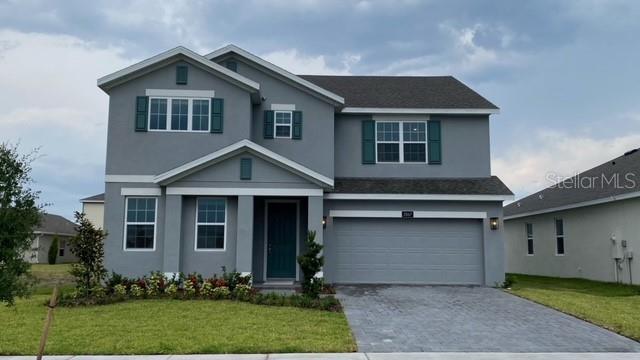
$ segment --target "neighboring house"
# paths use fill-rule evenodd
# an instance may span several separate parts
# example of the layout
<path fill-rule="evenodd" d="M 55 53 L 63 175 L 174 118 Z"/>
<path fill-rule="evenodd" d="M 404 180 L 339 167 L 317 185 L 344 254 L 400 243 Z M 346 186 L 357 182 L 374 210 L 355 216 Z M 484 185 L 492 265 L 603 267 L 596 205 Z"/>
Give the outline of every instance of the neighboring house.
<path fill-rule="evenodd" d="M 561 277 L 578 277 L 603 281 L 640 282 L 640 266 L 634 261 L 633 249 L 640 250 L 640 152 L 632 150 L 619 157 L 508 205 L 504 208 L 507 243 L 507 268 L 509 272 Z"/>
<path fill-rule="evenodd" d="M 59 239 L 58 250 L 57 263 L 67 263 L 77 261 L 77 258 L 70 252 L 68 240 L 76 235 L 76 224 L 59 215 L 49 214 L 44 214 L 39 227 L 34 232 L 36 236 L 33 242 L 32 249 L 25 254 L 24 259 L 32 263 L 48 263 L 48 252 L 55 237 Z"/>
<path fill-rule="evenodd" d="M 82 211 L 86 216 L 86 217 L 95 227 L 100 228 L 104 228 L 104 193 L 85 198 L 80 200 L 82 204 Z"/>
<path fill-rule="evenodd" d="M 256 282 L 293 281 L 301 279 L 295 256 L 303 252 L 307 231 L 316 231 L 316 241 L 324 245 L 325 264 L 322 275 L 331 283 L 494 284 L 504 280 L 504 247 L 502 221 L 502 201 L 513 197 L 509 189 L 490 172 L 489 115 L 499 112 L 497 107 L 453 77 L 298 76 L 230 44 L 203 57 L 181 46 L 99 79 L 97 85 L 109 95 L 105 206 L 106 268 L 129 275 L 140 275 L 153 271 L 220 274 L 222 266 L 253 275 Z"/>

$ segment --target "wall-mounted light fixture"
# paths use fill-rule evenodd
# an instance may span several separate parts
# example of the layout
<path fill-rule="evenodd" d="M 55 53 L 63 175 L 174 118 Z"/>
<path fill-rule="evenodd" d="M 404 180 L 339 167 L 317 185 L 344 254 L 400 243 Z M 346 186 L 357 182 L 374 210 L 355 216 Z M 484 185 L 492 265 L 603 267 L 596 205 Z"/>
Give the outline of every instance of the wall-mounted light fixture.
<path fill-rule="evenodd" d="M 325 228 L 326 228 L 327 221 L 327 217 L 325 216 L 323 216 L 322 221 L 323 230 Z"/>
<path fill-rule="evenodd" d="M 498 228 L 499 222 L 497 217 L 491 217 L 489 223 L 491 231 L 492 230 L 497 230 Z"/>

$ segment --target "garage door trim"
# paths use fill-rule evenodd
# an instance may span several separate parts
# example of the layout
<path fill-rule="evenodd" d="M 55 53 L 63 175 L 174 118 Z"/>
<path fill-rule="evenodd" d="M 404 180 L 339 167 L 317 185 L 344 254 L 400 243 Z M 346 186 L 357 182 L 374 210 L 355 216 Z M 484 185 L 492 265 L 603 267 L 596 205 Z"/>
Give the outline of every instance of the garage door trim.
<path fill-rule="evenodd" d="M 407 210 L 330 210 L 330 217 L 362 218 L 402 218 L 402 212 Z M 418 211 L 408 210 L 413 212 L 413 218 L 440 218 L 463 219 L 483 219 L 487 218 L 487 212 L 447 211 Z"/>

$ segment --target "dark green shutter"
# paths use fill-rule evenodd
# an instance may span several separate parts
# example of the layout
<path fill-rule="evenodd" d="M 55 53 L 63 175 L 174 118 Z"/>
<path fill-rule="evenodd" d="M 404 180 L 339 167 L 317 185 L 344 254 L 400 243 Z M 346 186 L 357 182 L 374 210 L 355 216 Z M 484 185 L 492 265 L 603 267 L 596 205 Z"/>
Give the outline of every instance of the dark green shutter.
<path fill-rule="evenodd" d="M 211 124 L 210 133 L 223 133 L 224 113 L 224 99 L 220 98 L 211 98 Z"/>
<path fill-rule="evenodd" d="M 147 96 L 137 96 L 136 99 L 135 125 L 135 131 L 147 132 L 148 107 L 149 99 Z"/>
<path fill-rule="evenodd" d="M 251 180 L 252 174 L 252 159 L 250 158 L 242 158 L 240 164 L 240 179 L 243 180 Z"/>
<path fill-rule="evenodd" d="M 428 121 L 428 164 L 441 164 L 442 162 L 441 129 L 441 125 L 440 121 Z"/>
<path fill-rule="evenodd" d="M 188 74 L 188 69 L 187 65 L 177 65 L 176 68 L 176 84 L 181 85 L 185 85 L 187 84 Z"/>
<path fill-rule="evenodd" d="M 362 164 L 375 164 L 375 121 L 371 120 L 362 120 Z"/>
<path fill-rule="evenodd" d="M 292 139 L 294 139 L 298 140 L 302 139 L 302 119 L 303 121 L 302 112 L 300 111 L 293 111 L 292 132 Z"/>
<path fill-rule="evenodd" d="M 274 111 L 269 110 L 265 110 L 264 113 L 264 126 L 263 131 L 265 140 L 266 139 L 273 139 L 274 137 Z"/>
<path fill-rule="evenodd" d="M 236 61 L 228 60 L 225 64 L 228 69 L 233 71 L 236 72 L 237 72 L 237 63 Z"/>

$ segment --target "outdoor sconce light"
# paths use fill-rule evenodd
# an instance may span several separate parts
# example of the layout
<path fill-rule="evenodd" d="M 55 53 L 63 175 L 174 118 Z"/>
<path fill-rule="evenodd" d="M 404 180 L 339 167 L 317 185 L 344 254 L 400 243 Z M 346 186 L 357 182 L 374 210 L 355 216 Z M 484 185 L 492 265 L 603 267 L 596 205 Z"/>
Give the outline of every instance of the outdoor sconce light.
<path fill-rule="evenodd" d="M 498 218 L 496 217 L 492 217 L 489 222 L 491 231 L 492 230 L 497 230 L 498 228 Z"/>
<path fill-rule="evenodd" d="M 327 217 L 325 216 L 323 216 L 322 220 L 322 224 L 324 230 L 326 227 L 327 221 Z"/>

